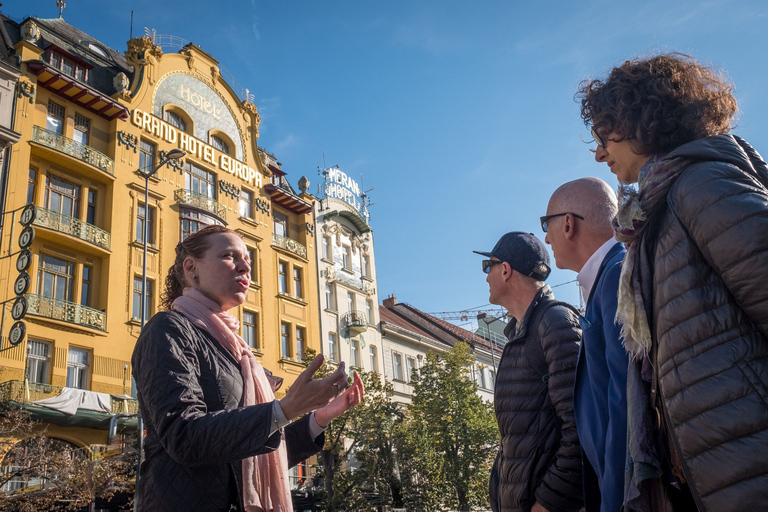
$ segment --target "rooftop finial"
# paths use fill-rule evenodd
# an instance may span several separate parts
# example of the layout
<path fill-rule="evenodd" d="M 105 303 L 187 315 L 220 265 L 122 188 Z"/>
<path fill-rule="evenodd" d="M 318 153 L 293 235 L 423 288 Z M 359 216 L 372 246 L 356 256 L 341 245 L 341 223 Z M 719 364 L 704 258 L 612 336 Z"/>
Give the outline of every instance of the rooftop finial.
<path fill-rule="evenodd" d="M 59 18 L 63 18 L 63 10 L 66 6 L 64 0 L 57 0 L 56 4 L 59 9 Z"/>

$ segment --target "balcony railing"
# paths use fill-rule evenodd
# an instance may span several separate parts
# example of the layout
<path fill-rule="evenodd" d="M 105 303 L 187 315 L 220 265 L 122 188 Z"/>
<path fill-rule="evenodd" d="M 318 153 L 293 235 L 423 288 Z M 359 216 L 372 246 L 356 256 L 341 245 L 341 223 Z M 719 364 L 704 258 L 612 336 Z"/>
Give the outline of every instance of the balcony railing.
<path fill-rule="evenodd" d="M 342 320 L 347 329 L 353 333 L 363 332 L 367 330 L 367 325 L 366 314 L 361 311 L 357 311 L 353 310 L 343 315 Z"/>
<path fill-rule="evenodd" d="M 34 222 L 35 225 L 51 229 L 63 233 L 74 236 L 104 249 L 110 250 L 111 236 L 109 232 L 78 219 L 49 210 L 43 208 L 37 207 L 37 215 Z"/>
<path fill-rule="evenodd" d="M 28 309 L 27 313 L 79 325 L 85 327 L 106 331 L 106 313 L 92 308 L 67 301 L 56 299 L 35 294 L 25 294 L 28 302 Z"/>
<path fill-rule="evenodd" d="M 91 147 L 59 134 L 45 129 L 38 126 L 33 126 L 33 141 L 40 144 L 87 163 L 96 168 L 111 175 L 114 175 L 114 161 L 106 155 L 96 150 Z"/>
<path fill-rule="evenodd" d="M 207 211 L 213 214 L 226 223 L 226 207 L 214 199 L 207 196 L 195 193 L 185 189 L 177 189 L 174 194 L 174 198 L 177 203 L 189 206 Z"/>
<path fill-rule="evenodd" d="M 59 395 L 63 389 L 62 387 L 30 382 L 25 386 L 24 381 L 16 380 L 10 380 L 0 384 L 0 401 L 13 401 L 19 403 L 30 404 L 35 401 L 53 397 Z M 113 414 L 121 413 L 125 413 L 127 407 L 127 414 L 136 414 L 138 410 L 138 401 L 135 399 L 122 400 L 111 396 L 111 408 Z"/>
<path fill-rule="evenodd" d="M 273 233 L 273 245 L 280 247 L 293 253 L 303 258 L 307 259 L 307 251 L 305 246 L 299 242 L 288 237 Z"/>

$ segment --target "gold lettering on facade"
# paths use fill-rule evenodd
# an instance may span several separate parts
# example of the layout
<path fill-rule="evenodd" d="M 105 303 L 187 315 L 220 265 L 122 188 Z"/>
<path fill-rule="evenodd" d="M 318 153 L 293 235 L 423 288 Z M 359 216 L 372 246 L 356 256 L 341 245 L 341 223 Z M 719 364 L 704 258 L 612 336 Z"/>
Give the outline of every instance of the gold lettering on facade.
<path fill-rule="evenodd" d="M 218 107 L 211 102 L 203 95 L 190 89 L 182 84 L 180 84 L 180 89 L 179 94 L 180 98 L 184 100 L 196 108 L 212 116 L 217 119 L 221 119 L 221 112 Z"/>

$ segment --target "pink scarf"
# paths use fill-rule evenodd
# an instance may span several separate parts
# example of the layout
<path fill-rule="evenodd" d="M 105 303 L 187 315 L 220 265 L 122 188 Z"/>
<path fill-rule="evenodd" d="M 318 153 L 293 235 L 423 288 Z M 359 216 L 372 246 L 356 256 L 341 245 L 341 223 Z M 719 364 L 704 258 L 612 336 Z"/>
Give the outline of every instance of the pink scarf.
<path fill-rule="evenodd" d="M 225 348 L 231 353 L 240 364 L 244 384 L 243 407 L 274 401 L 274 394 L 264 369 L 252 354 L 251 350 L 237 332 L 240 323 L 234 316 L 222 310 L 219 305 L 206 297 L 195 288 L 188 287 L 183 290 L 183 295 L 173 301 L 172 309 L 180 312 L 194 324 L 208 331 Z M 247 458 L 242 460 L 243 485 L 243 499 L 246 512 L 293 512 L 288 479 L 288 466 L 285 445 L 281 440 L 278 450 L 269 453 Z"/>

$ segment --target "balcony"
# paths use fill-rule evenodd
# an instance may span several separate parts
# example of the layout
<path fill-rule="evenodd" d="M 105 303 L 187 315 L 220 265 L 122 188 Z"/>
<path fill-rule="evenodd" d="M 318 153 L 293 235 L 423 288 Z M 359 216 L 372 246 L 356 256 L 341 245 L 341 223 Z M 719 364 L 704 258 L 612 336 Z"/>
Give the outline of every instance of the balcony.
<path fill-rule="evenodd" d="M 28 314 L 44 317 L 102 331 L 106 331 L 106 313 L 89 307 L 73 303 L 68 301 L 56 299 L 35 294 L 25 294 L 29 305 Z"/>
<path fill-rule="evenodd" d="M 0 401 L 11 401 L 22 404 L 31 404 L 35 401 L 53 397 L 59 395 L 63 388 L 58 386 L 29 382 L 25 386 L 25 381 L 15 380 L 12 380 L 0 383 Z M 138 413 L 138 403 L 137 399 L 122 400 L 111 396 L 111 407 L 113 414 L 121 413 L 134 414 Z"/>
<path fill-rule="evenodd" d="M 353 310 L 343 315 L 342 320 L 344 326 L 348 329 L 351 334 L 358 334 L 367 331 L 367 325 L 366 314 L 363 312 Z"/>
<path fill-rule="evenodd" d="M 114 177 L 114 161 L 106 155 L 88 146 L 75 141 L 69 138 L 38 126 L 34 126 L 32 141 L 84 162 Z"/>
<path fill-rule="evenodd" d="M 212 198 L 183 189 L 179 189 L 175 191 L 174 196 L 175 201 L 179 204 L 206 211 L 214 215 L 226 223 L 226 207 Z"/>
<path fill-rule="evenodd" d="M 307 258 L 307 251 L 305 246 L 299 242 L 288 237 L 273 233 L 273 245 L 279 247 L 295 254 L 305 259 Z"/>
<path fill-rule="evenodd" d="M 110 250 L 110 246 L 111 238 L 110 233 L 97 227 L 75 218 L 42 208 L 37 207 L 37 215 L 33 224 L 42 227 L 79 238 L 105 250 Z"/>

